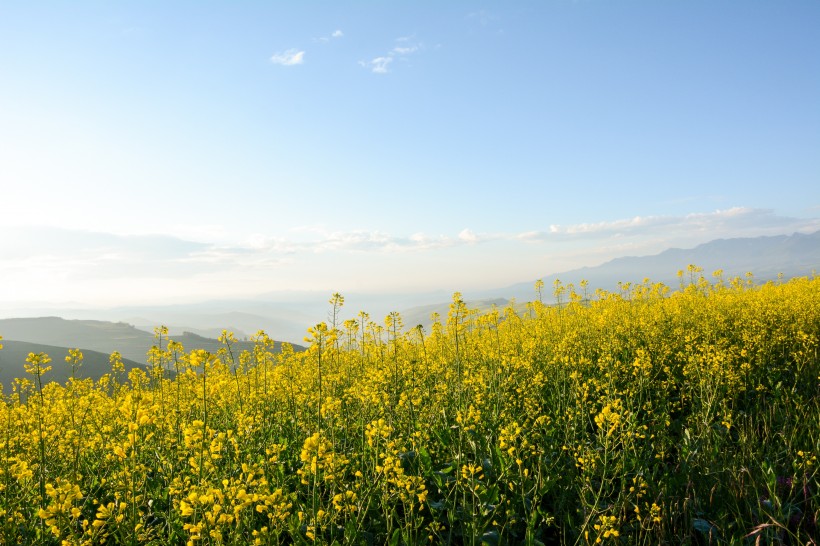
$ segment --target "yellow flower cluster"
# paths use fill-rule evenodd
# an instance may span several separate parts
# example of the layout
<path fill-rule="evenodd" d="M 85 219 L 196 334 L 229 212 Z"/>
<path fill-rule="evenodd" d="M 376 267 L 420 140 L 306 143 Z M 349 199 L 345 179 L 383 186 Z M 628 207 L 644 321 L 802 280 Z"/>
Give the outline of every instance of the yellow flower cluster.
<path fill-rule="evenodd" d="M 121 354 L 110 355 L 111 372 L 96 381 L 74 377 L 64 385 L 48 382 L 52 359 L 45 353 L 31 353 L 24 364 L 28 377 L 13 381 L 0 403 L 0 544 L 238 544 L 619 543 L 709 542 L 718 529 L 727 543 L 763 534 L 762 521 L 776 521 L 795 543 L 810 542 L 816 529 L 810 517 L 820 509 L 817 456 L 820 433 L 820 280 L 815 278 L 757 285 L 749 278 L 706 280 L 694 266 L 683 273 L 678 291 L 653 283 L 623 284 L 615 293 L 556 283 L 553 292 L 561 304 L 549 305 L 539 283 L 534 303 L 476 310 L 457 293 L 446 317 L 434 316 L 432 327 L 406 327 L 398 312 L 376 323 L 365 312 L 345 320 L 341 295 L 331 298 L 330 322 L 311 327 L 305 352 L 274 342 L 261 330 L 253 336 L 254 349 L 239 352 L 235 335 L 223 331 L 219 351 L 187 350 L 159 327 L 148 373 L 135 369 L 126 376 Z M 81 351 L 71 348 L 64 364 L 75 371 L 84 363 Z"/>
<path fill-rule="evenodd" d="M 76 503 L 84 498 L 79 486 L 58 478 L 56 484 L 46 483 L 46 494 L 50 500 L 49 504 L 38 511 L 38 517 L 42 519 L 52 534 L 56 537 L 60 537 L 60 530 L 62 526 L 76 524 L 81 514 L 80 509 Z"/>

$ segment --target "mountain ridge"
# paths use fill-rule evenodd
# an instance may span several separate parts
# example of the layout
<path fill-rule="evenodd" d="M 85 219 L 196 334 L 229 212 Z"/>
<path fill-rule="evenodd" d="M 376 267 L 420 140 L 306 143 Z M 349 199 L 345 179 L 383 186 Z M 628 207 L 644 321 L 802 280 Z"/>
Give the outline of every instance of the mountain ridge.
<path fill-rule="evenodd" d="M 785 278 L 810 275 L 813 270 L 820 269 L 820 231 L 808 234 L 798 233 L 787 235 L 716 239 L 689 249 L 681 248 L 670 248 L 656 254 L 641 256 L 626 256 L 615 258 L 597 266 L 588 266 L 542 277 L 546 287 L 550 288 L 555 280 L 559 280 L 564 284 L 572 283 L 577 285 L 582 279 L 588 281 L 591 289 L 616 290 L 618 282 L 642 282 L 644 278 L 676 287 L 678 283 L 677 272 L 692 264 L 702 268 L 707 276 L 720 268 L 726 277 L 742 276 L 751 271 L 757 281 L 774 280 L 781 272 Z M 483 299 L 498 297 L 513 298 L 526 301 L 535 298 L 534 281 L 528 283 L 516 283 L 503 288 L 470 293 L 470 298 Z M 553 292 L 549 288 L 545 293 Z"/>
<path fill-rule="evenodd" d="M 108 355 L 117 350 L 126 359 L 143 366 L 147 364 L 147 352 L 158 342 L 153 334 L 121 321 L 117 322 L 92 319 L 66 319 L 59 317 L 49 316 L 0 319 L 0 333 L 3 337 L 3 343 L 14 341 L 52 346 L 65 353 L 68 348 L 79 348 L 83 351 L 93 351 Z M 180 342 L 187 352 L 193 349 L 204 349 L 215 353 L 222 345 L 216 338 L 210 338 L 191 332 L 180 333 L 167 338 Z M 251 350 L 254 344 L 248 341 L 238 340 L 234 346 L 236 351 Z M 273 351 L 281 351 L 281 341 L 275 341 Z M 305 349 L 299 345 L 292 345 L 298 351 Z"/>
<path fill-rule="evenodd" d="M 281 301 L 276 300 L 276 293 L 261 294 L 257 300 L 219 300 L 191 304 L 116 308 L 104 310 L 68 310 L 65 315 L 87 320 L 106 343 L 89 344 L 88 349 L 110 350 L 110 338 L 125 342 L 132 338 L 140 338 L 139 350 L 126 355 L 137 362 L 144 362 L 147 349 L 154 343 L 152 328 L 165 323 L 173 337 L 188 333 L 217 338 L 222 329 L 234 331 L 240 339 L 261 328 L 274 338 L 293 342 L 298 351 L 308 327 L 328 317 L 328 294 L 301 291 L 288 293 Z M 701 267 L 708 278 L 714 270 L 722 269 L 725 277 L 742 276 L 750 270 L 757 281 L 773 280 L 782 272 L 785 278 L 811 275 L 813 270 L 820 270 L 820 231 L 812 233 L 738 238 L 720 238 L 689 248 L 670 248 L 652 255 L 619 257 L 595 266 L 588 266 L 544 276 L 544 303 L 553 302 L 552 285 L 557 279 L 566 284 L 587 280 L 591 289 L 618 290 L 618 282 L 642 282 L 644 278 L 676 288 L 679 282 L 677 272 L 691 264 Z M 418 324 L 428 327 L 430 313 L 435 312 L 446 318 L 450 293 L 438 290 L 417 294 L 383 294 L 361 293 L 345 294 L 346 303 L 342 310 L 341 319 L 356 318 L 359 311 L 365 311 L 378 323 L 388 312 L 399 311 L 408 327 Z M 498 288 L 462 291 L 462 296 L 467 303 L 485 309 L 493 305 L 504 306 L 511 298 L 522 303 L 537 298 L 533 280 Z M 78 345 L 78 337 L 61 328 L 62 337 L 28 338 L 34 341 L 50 340 L 55 345 L 73 347 Z M 0 335 L 14 340 L 13 332 L 4 331 L 4 319 L 0 319 Z M 54 310 L 40 309 L 45 314 L 54 314 Z M 61 319 L 52 315 L 51 321 Z"/>
<path fill-rule="evenodd" d="M 13 340 L 4 338 L 2 342 L 3 348 L 0 352 L 0 384 L 8 386 L 16 379 L 27 378 L 31 380 L 33 376 L 24 372 L 24 364 L 28 353 L 47 353 L 51 358 L 51 370 L 43 375 L 44 383 L 55 381 L 64 384 L 71 376 L 71 368 L 63 359 L 68 353 L 68 348 L 46 344 Z M 76 379 L 83 379 L 87 378 L 98 381 L 104 374 L 111 373 L 110 354 L 82 348 L 83 361 L 76 374 Z M 149 374 L 149 367 L 127 358 L 123 358 L 124 377 L 133 369 L 139 369 Z"/>

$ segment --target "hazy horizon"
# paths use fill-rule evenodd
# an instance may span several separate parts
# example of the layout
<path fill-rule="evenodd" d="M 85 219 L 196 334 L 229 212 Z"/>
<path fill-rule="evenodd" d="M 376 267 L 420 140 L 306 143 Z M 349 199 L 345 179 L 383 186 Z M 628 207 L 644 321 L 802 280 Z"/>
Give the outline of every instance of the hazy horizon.
<path fill-rule="evenodd" d="M 820 3 L 808 1 L 745 4 L 570 1 L 457 4 L 380 3 L 289 5 L 148 2 L 139 4 L 7 2 L 0 6 L 0 101 L 9 107 L 0 110 L 0 302 L 108 307 L 252 297 L 278 291 L 423 293 L 500 287 L 624 256 L 652 255 L 671 247 L 690 248 L 714 239 L 815 232 L 820 226 Z"/>

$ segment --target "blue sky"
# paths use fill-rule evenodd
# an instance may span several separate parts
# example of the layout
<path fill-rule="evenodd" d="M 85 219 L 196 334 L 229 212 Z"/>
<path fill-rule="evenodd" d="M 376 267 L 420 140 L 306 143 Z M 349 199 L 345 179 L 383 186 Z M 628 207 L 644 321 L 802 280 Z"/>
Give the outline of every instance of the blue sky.
<path fill-rule="evenodd" d="M 534 2 L 2 2 L 0 8 L 0 227 L 6 235 L 0 241 L 0 300 L 69 301 L 100 305 L 241 296 L 286 289 L 405 291 L 502 286 L 623 255 L 651 254 L 672 246 L 691 246 L 716 238 L 820 230 L 820 3 L 815 1 L 681 2 L 578 0 Z"/>

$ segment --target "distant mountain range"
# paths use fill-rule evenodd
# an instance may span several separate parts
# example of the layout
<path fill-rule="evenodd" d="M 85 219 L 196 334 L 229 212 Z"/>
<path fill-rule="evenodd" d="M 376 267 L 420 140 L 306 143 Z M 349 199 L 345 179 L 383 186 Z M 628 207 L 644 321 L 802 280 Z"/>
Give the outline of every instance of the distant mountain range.
<path fill-rule="evenodd" d="M 725 279 L 752 272 L 755 280 L 759 282 L 776 279 L 781 272 L 786 279 L 820 273 L 820 231 L 810 234 L 800 234 L 747 238 L 719 239 L 688 249 L 672 248 L 655 255 L 617 258 L 595 267 L 585 267 L 544 277 L 543 299 L 544 303 L 554 303 L 553 284 L 558 279 L 565 285 L 572 283 L 577 287 L 582 280 L 588 281 L 591 292 L 599 288 L 612 291 L 617 290 L 619 282 L 641 283 L 645 277 L 654 282 L 661 282 L 675 289 L 679 286 L 678 271 L 687 269 L 688 265 L 693 264 L 703 269 L 703 274 L 710 279 L 713 272 L 722 268 Z M 497 289 L 467 292 L 463 295 L 470 307 L 485 309 L 493 306 L 504 307 L 511 298 L 521 303 L 536 299 L 535 284 L 536 278 L 532 280 Z M 429 305 L 413 307 L 402 312 L 406 325 L 421 324 L 427 328 L 430 324 L 429 314 L 437 312 L 445 321 L 450 301 Z"/>
<path fill-rule="evenodd" d="M 238 338 L 244 338 L 261 328 L 277 339 L 301 343 L 308 327 L 328 318 L 330 294 L 315 292 L 282 292 L 262 295 L 254 300 L 236 300 L 205 302 L 197 304 L 114 308 L 105 310 L 63 310 L 58 314 L 76 319 L 99 319 L 95 320 L 66 320 L 55 317 L 0 320 L 0 333 L 5 339 L 87 349 L 108 353 L 115 350 L 137 363 L 146 363 L 146 353 L 154 342 L 153 328 L 162 324 L 167 325 L 173 337 L 183 343 L 186 348 L 217 349 L 216 339 L 223 328 L 235 332 Z M 820 232 L 814 233 L 748 238 L 718 239 L 691 249 L 669 249 L 656 255 L 618 258 L 595 267 L 586 267 L 544 277 L 543 300 L 551 303 L 553 282 L 558 279 L 565 284 L 588 280 L 590 289 L 617 290 L 618 282 L 641 282 L 646 277 L 674 288 L 678 286 L 677 272 L 691 264 L 701 267 L 708 278 L 716 269 L 723 269 L 725 277 L 742 276 L 751 271 L 758 282 L 775 279 L 780 272 L 786 278 L 811 275 L 814 270 L 820 271 Z M 367 311 L 373 321 L 381 323 L 384 316 L 391 311 L 399 311 L 408 329 L 418 324 L 429 327 L 431 313 L 438 312 L 445 321 L 450 301 L 450 293 L 438 291 L 421 294 L 345 294 L 346 303 L 342 310 L 342 319 L 355 317 L 360 310 Z M 519 304 L 536 299 L 534 284 L 537 279 L 496 289 L 464 291 L 463 296 L 470 306 L 486 309 L 505 306 L 513 297 Z M 27 310 L 26 316 L 59 313 L 49 309 Z"/>
<path fill-rule="evenodd" d="M 748 238 L 719 239 L 688 249 L 673 248 L 651 256 L 617 258 L 595 267 L 585 267 L 544 277 L 544 299 L 552 299 L 553 282 L 558 278 L 564 284 L 572 283 L 576 285 L 582 280 L 588 281 L 590 289 L 616 290 L 619 282 L 641 283 L 644 278 L 669 285 L 673 289 L 679 287 L 677 272 L 692 264 L 702 268 L 705 276 L 710 279 L 712 272 L 722 269 L 725 277 L 742 276 L 751 271 L 757 281 L 774 280 L 781 272 L 785 278 L 811 275 L 814 270 L 820 271 L 820 231 L 814 233 Z M 515 298 L 520 301 L 532 301 L 536 296 L 533 281 L 521 283 L 499 289 L 483 291 L 475 294 L 476 299 L 497 298 Z"/>
<path fill-rule="evenodd" d="M 152 333 L 123 322 L 112 322 L 93 320 L 68 320 L 57 317 L 25 318 L 0 319 L 0 334 L 4 338 L 2 342 L 6 347 L 0 354 L 0 359 L 8 362 L 6 349 L 12 346 L 10 342 L 25 342 L 48 346 L 54 354 L 49 353 L 53 359 L 64 358 L 69 348 L 79 348 L 85 351 L 95 351 L 105 355 L 107 365 L 108 355 L 116 351 L 135 365 L 145 365 L 147 361 L 147 352 L 158 342 Z M 202 336 L 189 332 L 170 336 L 170 338 L 181 343 L 187 352 L 193 349 L 204 349 L 215 353 L 222 345 L 217 339 Z M 244 350 L 252 350 L 254 343 L 247 341 L 238 341 L 233 348 L 237 357 Z M 274 351 L 281 351 L 281 342 L 274 342 Z M 305 350 L 301 345 L 294 345 L 295 350 Z"/>
<path fill-rule="evenodd" d="M 52 381 L 56 381 L 63 384 L 71 377 L 71 367 L 64 360 L 68 351 L 66 347 L 62 347 L 39 343 L 33 343 L 22 341 L 9 340 L 4 338 L 2 342 L 3 348 L 0 352 L 0 382 L 3 386 L 5 394 L 9 394 L 12 381 L 17 378 L 26 378 L 33 381 L 34 377 L 24 372 L 24 363 L 29 353 L 46 353 L 53 359 L 49 366 L 53 369 L 42 376 L 44 384 Z M 76 374 L 76 379 L 89 378 L 97 381 L 105 374 L 111 372 L 111 365 L 109 359 L 110 354 L 85 349 L 83 353 L 83 362 Z M 147 373 L 149 367 L 124 357 L 123 362 L 126 374 L 133 369 L 138 368 Z"/>
<path fill-rule="evenodd" d="M 306 334 L 307 327 L 322 320 L 325 313 L 327 295 L 315 293 L 313 302 L 307 299 L 301 303 L 241 300 L 211 301 L 193 304 L 161 305 L 119 307 L 104 309 L 62 309 L 58 310 L 40 307 L 26 310 L 23 316 L 38 317 L 53 315 L 92 322 L 102 320 L 111 323 L 121 323 L 142 333 L 126 332 L 127 337 L 148 333 L 153 340 L 153 328 L 162 325 L 168 326 L 170 336 L 180 336 L 184 334 L 195 334 L 204 338 L 217 339 L 223 329 L 234 333 L 237 339 L 248 339 L 258 331 L 263 329 L 271 338 L 291 342 L 296 350 Z M 0 321 L 0 336 L 3 327 Z"/>

